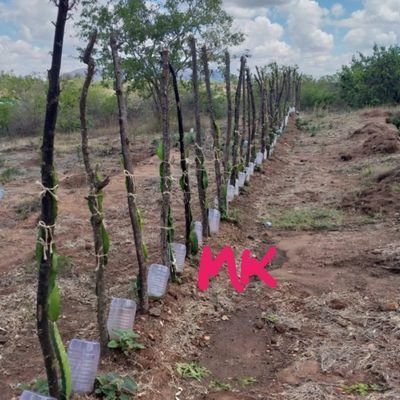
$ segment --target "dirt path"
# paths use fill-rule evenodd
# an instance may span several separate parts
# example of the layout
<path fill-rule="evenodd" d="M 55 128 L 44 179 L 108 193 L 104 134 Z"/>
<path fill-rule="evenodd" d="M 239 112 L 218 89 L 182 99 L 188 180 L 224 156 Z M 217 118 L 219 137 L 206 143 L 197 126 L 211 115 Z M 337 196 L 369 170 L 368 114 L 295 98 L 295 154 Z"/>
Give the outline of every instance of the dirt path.
<path fill-rule="evenodd" d="M 252 181 L 248 192 L 233 203 L 240 211 L 238 227 L 223 224 L 220 235 L 212 240 L 212 246 L 217 252 L 225 245 L 234 245 L 238 256 L 243 248 L 249 248 L 260 258 L 272 243 L 279 249 L 279 256 L 270 273 L 280 282 L 278 288 L 273 290 L 258 282 L 253 282 L 244 295 L 237 295 L 229 284 L 226 271 L 213 283 L 210 290 L 187 307 L 181 319 L 187 322 L 172 332 L 182 342 L 191 344 L 172 349 L 175 354 L 180 352 L 182 360 L 196 359 L 211 371 L 211 378 L 200 384 L 175 383 L 183 389 L 179 399 L 237 400 L 242 399 L 322 399 L 355 398 L 363 383 L 369 385 L 370 399 L 400 399 L 399 372 L 400 362 L 396 350 L 399 343 L 400 316 L 398 310 L 400 276 L 375 267 L 376 249 L 391 243 L 397 243 L 398 228 L 389 221 L 371 222 L 351 213 L 345 214 L 339 226 L 333 230 L 311 231 L 306 230 L 288 231 L 267 227 L 262 223 L 297 209 L 338 207 L 342 198 L 351 188 L 360 185 L 360 176 L 344 170 L 338 155 L 346 145 L 347 131 L 328 130 L 314 137 L 299 131 L 292 126 L 283 137 L 273 158 Z M 374 389 L 392 391 L 372 393 Z"/>
<path fill-rule="evenodd" d="M 399 163 L 398 156 L 341 161 L 339 155 L 357 145 L 348 140 L 349 133 L 366 120 L 361 114 L 327 116 L 317 121 L 325 126 L 315 135 L 295 129 L 294 120 L 281 139 L 273 156 L 253 178 L 243 194 L 232 203 L 239 223 L 222 223 L 220 233 L 207 242 L 216 253 L 226 245 L 234 247 L 238 258 L 243 248 L 249 248 L 260 259 L 271 245 L 278 247 L 278 255 L 271 265 L 271 273 L 280 283 L 275 290 L 256 280 L 252 281 L 244 294 L 237 294 L 231 286 L 225 270 L 213 281 L 209 290 L 203 294 L 196 289 L 198 260 L 188 261 L 181 285 L 171 284 L 166 298 L 153 304 L 152 316 L 139 316 L 134 326 L 148 348 L 129 360 L 113 354 L 102 360 L 101 371 L 117 371 L 131 375 L 139 382 L 139 398 L 149 400 L 344 399 L 358 398 L 356 392 L 367 385 L 368 399 L 400 399 L 400 361 L 398 355 L 400 336 L 399 292 L 400 276 L 380 267 L 389 265 L 396 257 L 385 258 L 386 249 L 400 249 L 397 222 L 391 217 L 372 218 L 340 207 L 343 197 L 364 184 L 362 172 L 366 165 Z M 34 327 L 35 272 L 31 252 L 34 242 L 35 213 L 23 221 L 16 221 L 14 207 L 28 190 L 35 194 L 34 180 L 27 178 L 23 187 L 16 182 L 6 186 L 6 197 L 1 207 L 2 236 L 0 268 L 0 336 L 5 342 L 0 344 L 0 392 L 11 398 L 17 382 L 26 382 L 44 373 Z M 57 235 L 61 238 L 58 251 L 72 261 L 61 277 L 62 296 L 64 300 L 61 332 L 67 342 L 73 337 L 96 338 L 94 303 L 93 258 L 91 252 L 91 235 L 84 198 L 87 189 L 78 180 L 60 188 L 61 207 Z M 135 276 L 134 248 L 125 205 L 124 185 L 116 156 L 101 159 L 104 168 L 112 177 L 105 204 L 112 243 L 107 281 L 109 296 L 131 296 L 131 281 Z M 159 215 L 157 161 L 152 157 L 140 160 L 135 172 L 138 178 L 139 201 L 146 221 L 145 240 L 150 249 L 150 260 L 158 260 Z M 198 381 L 178 377 L 175 363 L 196 361 L 210 371 L 210 375 Z M 69 152 L 59 157 L 59 169 L 68 176 L 77 176 L 80 171 Z M 183 232 L 182 197 L 178 187 L 174 191 L 174 213 L 178 234 Z M 192 197 L 197 218 L 196 196 Z M 22 250 L 15 245 L 16 241 L 23 244 Z M 136 153 L 144 152 L 140 143 Z M 179 176 L 177 163 L 174 175 Z"/>

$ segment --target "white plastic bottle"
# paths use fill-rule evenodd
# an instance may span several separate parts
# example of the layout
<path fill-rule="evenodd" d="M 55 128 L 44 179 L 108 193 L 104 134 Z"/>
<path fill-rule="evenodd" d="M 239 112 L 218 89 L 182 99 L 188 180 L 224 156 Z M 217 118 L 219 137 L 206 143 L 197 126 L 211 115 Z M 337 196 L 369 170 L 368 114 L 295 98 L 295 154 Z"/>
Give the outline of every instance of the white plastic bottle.
<path fill-rule="evenodd" d="M 114 331 L 114 329 L 131 330 L 133 329 L 137 306 L 136 302 L 133 300 L 122 298 L 112 298 L 110 309 L 107 322 L 107 327 L 110 339 L 118 339 L 118 335 Z"/>
<path fill-rule="evenodd" d="M 79 394 L 92 392 L 96 376 L 100 358 L 100 345 L 98 342 L 76 339 L 72 339 L 68 348 L 68 355 L 71 368 L 72 380 L 72 391 Z"/>

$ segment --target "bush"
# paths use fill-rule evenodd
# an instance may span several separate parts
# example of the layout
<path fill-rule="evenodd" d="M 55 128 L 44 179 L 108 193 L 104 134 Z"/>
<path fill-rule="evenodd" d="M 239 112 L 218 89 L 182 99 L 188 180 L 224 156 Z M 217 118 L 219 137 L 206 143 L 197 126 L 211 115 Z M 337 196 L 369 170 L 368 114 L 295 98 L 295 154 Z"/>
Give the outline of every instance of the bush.
<path fill-rule="evenodd" d="M 400 102 L 400 46 L 383 47 L 379 47 L 375 44 L 372 55 L 368 56 L 361 54 L 353 57 L 351 65 L 342 67 L 339 77 L 342 97 L 347 104 L 353 107 L 374 106 Z"/>
<path fill-rule="evenodd" d="M 301 108 L 305 110 L 311 110 L 315 108 L 340 107 L 343 105 L 340 96 L 340 88 L 337 76 L 328 76 L 318 79 L 318 80 L 311 77 L 305 77 L 302 84 L 301 97 Z"/>

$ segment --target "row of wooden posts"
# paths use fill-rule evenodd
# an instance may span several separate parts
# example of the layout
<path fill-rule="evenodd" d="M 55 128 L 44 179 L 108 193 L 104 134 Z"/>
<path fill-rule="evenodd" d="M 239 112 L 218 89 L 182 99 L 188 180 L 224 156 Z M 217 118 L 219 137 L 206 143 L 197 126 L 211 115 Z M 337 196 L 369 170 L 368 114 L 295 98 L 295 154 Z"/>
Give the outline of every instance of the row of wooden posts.
<path fill-rule="evenodd" d="M 277 137 L 283 130 L 289 107 L 298 106 L 301 86 L 301 76 L 295 68 L 287 67 L 281 68 L 276 64 L 256 69 L 256 74 L 251 73 L 245 56 L 241 56 L 239 74 L 234 99 L 232 95 L 230 58 L 229 51 L 225 52 L 225 78 L 227 101 L 227 121 L 223 139 L 214 110 L 209 64 L 210 53 L 204 45 L 201 50 L 201 61 L 207 96 L 210 129 L 213 141 L 213 159 L 219 209 L 222 219 L 230 217 L 227 208 L 227 188 L 229 184 L 235 185 L 239 174 L 254 160 L 258 151 L 269 158 Z M 42 149 L 42 210 L 36 252 L 39 268 L 37 307 L 37 321 L 38 335 L 44 358 L 50 395 L 58 399 L 69 399 L 71 382 L 67 357 L 56 325 L 60 314 L 60 295 L 57 282 L 57 254 L 54 239 L 57 211 L 57 184 L 54 166 L 54 139 L 58 105 L 60 70 L 65 23 L 69 9 L 67 1 L 60 1 L 58 8 L 51 68 L 49 72 L 49 83 Z M 172 280 L 176 279 L 175 259 L 171 246 L 174 239 L 171 205 L 170 126 L 169 94 L 171 86 L 174 92 L 179 133 L 180 163 L 182 174 L 180 181 L 184 199 L 185 225 L 185 243 L 188 257 L 199 249 L 192 216 L 189 171 L 184 138 L 183 118 L 176 72 L 169 61 L 169 53 L 167 49 L 161 51 L 161 92 L 160 96 L 162 143 L 157 153 L 160 157 L 161 223 L 160 237 L 161 263 L 171 269 Z M 83 159 L 90 189 L 87 198 L 94 238 L 96 275 L 97 319 L 101 347 L 105 351 L 109 338 L 106 325 L 106 303 L 104 273 L 107 266 L 110 242 L 104 222 L 103 192 L 109 182 L 109 177 L 102 178 L 98 169 L 92 166 L 88 142 L 88 128 L 86 114 L 87 96 L 96 68 L 92 54 L 96 41 L 96 32 L 94 32 L 81 58 L 88 67 L 80 98 L 80 112 Z M 124 79 L 117 35 L 111 33 L 109 42 L 114 69 L 115 89 L 119 112 L 119 128 L 128 207 L 138 266 L 138 307 L 141 312 L 147 312 L 149 307 L 147 291 L 147 247 L 143 239 L 143 219 L 137 204 L 137 196 L 133 164 L 130 156 L 127 111 L 123 88 Z M 199 91 L 198 54 L 195 38 L 191 38 L 190 43 L 195 125 L 195 160 L 198 194 L 201 211 L 202 232 L 203 238 L 209 235 L 207 203 L 208 175 L 205 164 L 204 144 L 200 115 Z M 58 382 L 59 372 L 61 376 L 61 388 Z M 254 88 L 254 80 L 258 88 L 257 94 Z"/>

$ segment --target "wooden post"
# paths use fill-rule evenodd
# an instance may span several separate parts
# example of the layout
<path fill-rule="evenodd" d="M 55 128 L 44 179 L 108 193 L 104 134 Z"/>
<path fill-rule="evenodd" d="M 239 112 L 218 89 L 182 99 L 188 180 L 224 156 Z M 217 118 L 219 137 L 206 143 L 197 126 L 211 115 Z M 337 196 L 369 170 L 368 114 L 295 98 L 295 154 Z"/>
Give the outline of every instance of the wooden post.
<path fill-rule="evenodd" d="M 191 37 L 189 41 L 191 50 L 192 62 L 192 82 L 194 101 L 194 108 L 196 128 L 195 158 L 196 166 L 196 174 L 198 186 L 199 201 L 201 210 L 202 218 L 203 236 L 206 237 L 209 235 L 208 220 L 206 193 L 208 182 L 207 174 L 204 163 L 204 156 L 202 148 L 201 126 L 200 119 L 199 97 L 198 78 L 197 56 L 196 43 L 194 37 Z"/>
<path fill-rule="evenodd" d="M 163 158 L 161 162 L 161 193 L 162 197 L 160 221 L 160 239 L 162 263 L 170 268 L 172 279 L 175 279 L 175 272 L 174 265 L 171 261 L 171 253 L 170 244 L 173 239 L 173 229 L 171 219 L 171 193 L 172 183 L 170 163 L 170 144 L 169 121 L 168 87 L 169 77 L 169 53 L 167 49 L 163 49 L 161 53 L 162 74 L 161 81 L 161 114 L 163 153 Z"/>
<path fill-rule="evenodd" d="M 51 67 L 48 73 L 48 84 L 47 102 L 41 150 L 41 181 L 43 189 L 43 194 L 41 202 L 41 220 L 39 224 L 39 242 L 37 246 L 37 255 L 39 266 L 37 297 L 37 308 L 36 312 L 38 337 L 43 355 L 49 389 L 50 396 L 59 398 L 58 376 L 56 366 L 56 360 L 52 344 L 49 324 L 48 305 L 50 277 L 53 262 L 54 230 L 57 214 L 57 199 L 55 193 L 57 186 L 54 165 L 54 142 L 60 91 L 60 74 L 65 26 L 70 7 L 69 0 L 59 0 L 56 4 L 58 8 L 53 45 Z"/>
<path fill-rule="evenodd" d="M 207 95 L 208 107 L 208 111 L 210 122 L 212 135 L 213 139 L 214 155 L 214 163 L 216 180 L 219 209 L 221 216 L 226 217 L 226 192 L 224 189 L 224 181 L 221 173 L 220 158 L 221 156 L 219 140 L 219 129 L 216 122 L 212 96 L 211 86 L 210 79 L 210 72 L 208 62 L 208 56 L 206 46 L 202 46 L 202 61 Z"/>
<path fill-rule="evenodd" d="M 128 208 L 134 237 L 139 273 L 139 303 L 140 308 L 143 312 L 147 312 L 148 308 L 147 283 L 147 278 L 145 264 L 144 247 L 142 239 L 142 234 L 139 219 L 139 211 L 136 204 L 136 194 L 135 183 L 133 173 L 133 166 L 130 154 L 130 144 L 127 132 L 128 127 L 127 118 L 127 112 L 125 100 L 123 92 L 123 74 L 120 56 L 119 56 L 117 40 L 115 33 L 112 33 L 110 37 L 110 45 L 112 54 L 115 78 L 115 90 L 118 103 L 119 117 L 119 125 L 121 145 L 127 193 Z"/>
<path fill-rule="evenodd" d="M 102 353 L 107 352 L 108 336 L 106 321 L 106 306 L 104 276 L 104 272 L 108 262 L 108 236 L 104 224 L 104 215 L 100 198 L 103 194 L 102 191 L 109 182 L 109 177 L 101 180 L 97 176 L 91 165 L 88 144 L 88 133 L 86 112 L 88 91 L 92 81 L 95 71 L 95 62 L 92 57 L 92 53 L 97 35 L 96 30 L 91 36 L 87 47 L 82 57 L 82 61 L 88 66 L 86 75 L 82 89 L 80 99 L 80 111 L 81 141 L 82 153 L 89 186 L 88 204 L 91 215 L 91 223 L 94 239 L 94 245 L 96 260 L 96 285 L 97 307 L 97 323 L 100 339 Z"/>
<path fill-rule="evenodd" d="M 240 136 L 239 131 L 240 109 L 241 92 L 243 81 L 244 72 L 246 63 L 246 59 L 245 56 L 242 56 L 240 62 L 240 69 L 239 74 L 238 83 L 235 96 L 235 105 L 234 122 L 233 129 L 234 139 L 232 149 L 232 168 L 230 180 L 231 184 L 234 185 L 238 174 L 238 165 L 237 165 L 239 157 L 239 140 Z"/>
<path fill-rule="evenodd" d="M 233 113 L 232 104 L 231 81 L 230 56 L 229 50 L 225 50 L 225 80 L 227 103 L 227 126 L 225 142 L 224 153 L 224 168 L 225 176 L 228 177 L 229 175 L 229 166 L 230 146 L 232 134 L 232 125 Z"/>
<path fill-rule="evenodd" d="M 182 113 L 180 98 L 177 80 L 176 73 L 172 65 L 170 63 L 169 66 L 173 82 L 173 86 L 175 97 L 177 113 L 179 136 L 180 160 L 180 164 L 182 172 L 181 182 L 181 186 L 184 196 L 185 220 L 185 242 L 187 251 L 186 256 L 188 257 L 192 249 L 190 236 L 192 228 L 191 196 L 189 173 L 189 168 L 186 156 L 184 136 L 183 118 Z"/>

